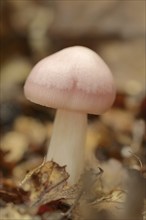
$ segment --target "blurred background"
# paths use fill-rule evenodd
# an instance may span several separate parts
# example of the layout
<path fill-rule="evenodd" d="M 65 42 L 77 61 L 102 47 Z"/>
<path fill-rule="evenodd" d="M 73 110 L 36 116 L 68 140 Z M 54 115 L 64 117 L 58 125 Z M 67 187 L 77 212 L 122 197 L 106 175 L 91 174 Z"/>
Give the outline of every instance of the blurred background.
<path fill-rule="evenodd" d="M 7 188 L 7 178 L 11 178 L 13 187 L 14 181 L 22 180 L 27 171 L 35 167 L 41 163 L 47 151 L 52 131 L 52 126 L 56 110 L 43 107 L 32 103 L 26 100 L 23 93 L 23 86 L 28 75 L 35 64 L 43 58 L 57 51 L 69 46 L 78 45 L 89 47 L 100 55 L 109 66 L 113 73 L 117 87 L 117 96 L 112 109 L 102 116 L 93 116 L 89 115 L 89 121 L 86 145 L 87 157 L 87 161 L 94 165 L 92 156 L 96 157 L 104 171 L 104 184 L 103 191 L 110 192 L 122 182 L 127 171 L 123 170 L 122 166 L 139 170 L 146 170 L 146 139 L 145 132 L 146 106 L 145 43 L 145 34 L 146 30 L 145 21 L 145 0 L 101 0 L 91 1 L 81 0 L 75 1 L 71 0 L 67 1 L 61 0 L 1 0 L 0 4 L 1 8 L 0 35 L 1 46 L 0 51 L 1 60 L 0 83 L 0 103 L 1 107 L 0 114 L 0 165 L 1 169 L 0 174 L 0 183 L 7 191 L 10 190 L 10 181 Z M 132 205 L 126 209 L 125 219 L 136 217 L 136 219 L 141 219 L 141 212 L 142 202 L 137 206 L 137 199 L 143 192 L 139 195 L 135 194 L 135 188 L 142 188 L 132 183 L 131 195 L 135 195 L 135 198 L 131 197 Z M 128 152 L 130 151 L 135 153 L 139 159 L 138 159 Z M 94 164 L 97 169 L 97 160 Z M 142 181 L 138 178 L 137 184 Z M 117 215 L 117 209 L 113 214 Z M 139 166 L 141 161 L 142 167 Z M 132 207 L 140 207 L 136 209 Z M 135 215 L 134 210 L 137 210 Z"/>

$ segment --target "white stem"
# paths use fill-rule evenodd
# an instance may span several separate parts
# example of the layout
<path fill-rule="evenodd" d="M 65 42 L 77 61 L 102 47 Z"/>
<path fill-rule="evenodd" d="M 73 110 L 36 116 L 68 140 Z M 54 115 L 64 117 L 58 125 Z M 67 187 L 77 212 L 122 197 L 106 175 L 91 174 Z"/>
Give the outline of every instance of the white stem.
<path fill-rule="evenodd" d="M 58 163 L 60 166 L 67 165 L 66 169 L 70 176 L 69 179 L 69 184 L 73 184 L 77 182 L 83 170 L 84 163 L 85 147 L 86 130 L 87 126 L 87 115 L 84 113 L 79 113 L 71 111 L 62 110 L 58 110 L 56 114 L 56 118 L 55 119 L 53 133 L 51 139 L 47 157 L 47 160 L 52 160 Z"/>

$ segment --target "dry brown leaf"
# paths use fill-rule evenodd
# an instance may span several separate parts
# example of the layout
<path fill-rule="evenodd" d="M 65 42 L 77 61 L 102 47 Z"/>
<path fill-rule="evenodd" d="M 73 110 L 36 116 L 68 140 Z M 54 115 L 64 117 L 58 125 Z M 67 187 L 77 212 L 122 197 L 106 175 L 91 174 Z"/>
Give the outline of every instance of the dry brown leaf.
<path fill-rule="evenodd" d="M 45 162 L 45 159 L 44 161 L 40 166 L 29 172 L 21 183 L 21 186 L 25 189 L 29 190 L 31 194 L 30 197 L 31 204 L 34 205 L 44 204 L 55 200 L 63 199 L 66 195 L 66 190 L 68 189 L 67 184 L 67 179 L 69 178 L 69 174 L 65 171 L 65 166 L 61 167 L 56 163 L 52 161 L 49 161 Z"/>
<path fill-rule="evenodd" d="M 38 207 L 38 215 L 47 215 L 51 212 L 59 211 L 58 204 L 64 202 L 69 205 L 65 213 L 61 210 L 63 216 L 68 218 L 81 219 L 85 219 L 90 216 L 86 214 L 93 214 L 93 220 L 99 213 L 99 216 L 104 216 L 104 214 L 101 215 L 100 213 L 104 211 L 107 213 L 111 213 L 113 217 L 117 211 L 117 206 L 119 210 L 123 205 L 125 193 L 120 190 L 116 189 L 110 192 L 104 192 L 103 185 L 104 187 L 102 175 L 103 171 L 100 167 L 97 171 L 90 168 L 84 171 L 78 183 L 72 186 L 67 185 L 67 180 L 69 176 L 65 169 L 65 166 L 61 167 L 56 163 L 52 161 L 45 161 L 38 167 L 28 173 L 24 179 L 21 184 L 24 188 L 30 191 L 30 201 L 29 205 L 33 206 Z"/>

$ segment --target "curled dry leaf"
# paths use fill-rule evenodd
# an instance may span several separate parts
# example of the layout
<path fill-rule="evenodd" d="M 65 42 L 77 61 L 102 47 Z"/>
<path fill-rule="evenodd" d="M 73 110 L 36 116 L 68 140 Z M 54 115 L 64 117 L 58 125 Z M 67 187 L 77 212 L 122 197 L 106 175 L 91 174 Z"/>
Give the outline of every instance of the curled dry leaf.
<path fill-rule="evenodd" d="M 92 169 L 88 170 L 85 171 L 81 178 L 82 185 L 81 189 L 82 193 L 79 199 L 75 202 L 74 209 L 72 213 L 73 216 L 75 220 L 87 220 L 91 219 L 95 220 L 100 219 L 104 219 L 108 220 L 107 216 L 113 217 L 117 217 L 120 213 L 120 209 L 124 208 L 123 207 L 125 196 L 125 192 L 120 189 L 114 189 L 113 191 L 107 192 L 104 191 L 104 186 L 103 179 L 104 171 L 100 167 L 98 172 Z"/>
<path fill-rule="evenodd" d="M 69 174 L 65 171 L 65 166 L 61 167 L 56 163 L 52 161 L 49 161 L 45 162 L 45 159 L 42 164 L 38 167 L 31 171 L 26 175 L 24 179 L 21 183 L 21 186 L 25 189 L 26 189 L 31 192 L 30 199 L 31 205 L 40 205 L 57 200 L 64 199 L 65 196 L 66 198 L 66 193 L 65 193 L 68 188 L 67 185 L 67 179 L 69 178 Z"/>
<path fill-rule="evenodd" d="M 38 207 L 38 214 L 42 216 L 47 215 L 47 213 L 53 212 L 61 210 L 63 216 L 68 218 L 72 217 L 76 219 L 81 217 L 85 218 L 85 209 L 89 213 L 93 213 L 93 209 L 96 217 L 97 211 L 108 210 L 109 204 L 114 203 L 112 210 L 119 203 L 123 202 L 123 199 L 118 199 L 122 194 L 118 191 L 117 193 L 113 191 L 112 193 L 105 193 L 102 187 L 102 176 L 103 170 L 99 167 L 98 171 L 90 168 L 84 171 L 78 183 L 72 186 L 67 185 L 67 180 L 69 176 L 65 169 L 65 166 L 61 167 L 56 163 L 52 161 L 44 161 L 40 166 L 29 172 L 21 183 L 21 185 L 25 190 L 27 189 L 30 193 L 30 201 L 29 205 L 33 206 Z M 67 209 L 64 211 L 58 207 L 63 203 L 61 202 L 65 202 L 64 204 L 68 205 Z"/>

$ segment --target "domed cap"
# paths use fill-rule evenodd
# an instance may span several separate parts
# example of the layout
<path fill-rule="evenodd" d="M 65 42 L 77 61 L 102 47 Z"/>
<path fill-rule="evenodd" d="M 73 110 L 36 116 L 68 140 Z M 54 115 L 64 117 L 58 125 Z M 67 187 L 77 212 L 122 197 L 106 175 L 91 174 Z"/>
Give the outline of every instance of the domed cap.
<path fill-rule="evenodd" d="M 115 87 L 112 75 L 109 69 L 102 59 L 94 52 L 86 47 L 78 46 L 74 46 L 62 50 L 40 61 L 32 70 L 25 84 L 24 88 L 26 97 L 33 102 L 42 105 L 54 108 L 66 109 L 76 111 L 94 114 L 100 114 L 106 111 L 112 104 L 114 100 L 115 96 Z"/>

